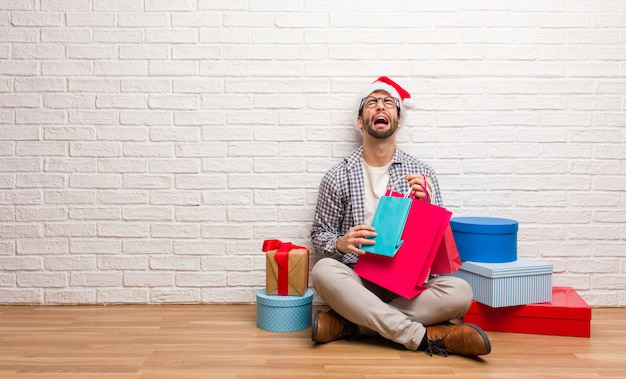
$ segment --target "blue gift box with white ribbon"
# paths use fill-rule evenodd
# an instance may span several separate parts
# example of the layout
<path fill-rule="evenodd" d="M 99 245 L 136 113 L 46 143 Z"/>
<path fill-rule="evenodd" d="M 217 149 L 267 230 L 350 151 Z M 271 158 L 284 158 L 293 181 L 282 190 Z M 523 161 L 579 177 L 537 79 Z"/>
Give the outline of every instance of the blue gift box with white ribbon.
<path fill-rule="evenodd" d="M 288 296 L 268 295 L 263 288 L 257 291 L 256 295 L 257 305 L 257 326 L 262 329 L 275 332 L 292 332 L 302 330 L 311 327 L 312 317 L 312 309 L 313 291 L 308 288 L 303 296 Z"/>
<path fill-rule="evenodd" d="M 518 221 L 502 218 L 482 217 L 452 217 L 450 223 L 461 261 L 485 262 L 491 263 L 514 262 L 517 258 L 517 241 Z"/>
<path fill-rule="evenodd" d="M 548 302 L 552 301 L 552 282 L 553 264 L 525 258 L 520 258 L 512 262 L 498 263 L 490 263 L 466 261 L 462 263 L 462 267 L 452 275 L 459 277 L 467 281 L 472 288 L 474 295 L 474 300 L 494 308 Z"/>

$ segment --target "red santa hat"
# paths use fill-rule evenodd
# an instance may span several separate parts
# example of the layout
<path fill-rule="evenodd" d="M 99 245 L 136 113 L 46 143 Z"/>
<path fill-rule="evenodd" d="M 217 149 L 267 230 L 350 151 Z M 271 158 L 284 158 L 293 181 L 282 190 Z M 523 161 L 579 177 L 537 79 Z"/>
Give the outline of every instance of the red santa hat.
<path fill-rule="evenodd" d="M 406 110 L 416 108 L 411 98 L 411 94 L 398 84 L 386 76 L 381 76 L 362 90 L 358 99 L 357 112 L 357 119 L 361 109 L 359 107 L 361 100 L 376 91 L 385 91 L 391 96 L 400 100 L 400 105 L 399 114 L 402 121 L 406 121 Z"/>

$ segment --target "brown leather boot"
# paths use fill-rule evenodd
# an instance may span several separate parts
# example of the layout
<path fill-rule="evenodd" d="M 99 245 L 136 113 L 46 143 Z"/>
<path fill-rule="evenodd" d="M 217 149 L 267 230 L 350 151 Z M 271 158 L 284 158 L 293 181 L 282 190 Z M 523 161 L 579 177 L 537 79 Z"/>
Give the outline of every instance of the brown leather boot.
<path fill-rule="evenodd" d="M 472 324 L 463 324 L 457 325 L 446 323 L 427 327 L 426 333 L 428 346 L 425 352 L 430 355 L 435 354 L 439 354 L 445 357 L 451 354 L 470 356 L 486 355 L 490 353 L 491 349 L 490 341 L 484 331 L 477 326 Z"/>
<path fill-rule="evenodd" d="M 312 332 L 311 339 L 317 343 L 325 343 L 341 339 L 350 339 L 355 337 L 359 334 L 358 326 L 348 321 L 332 310 L 325 312 L 317 310 L 314 315 L 312 325 Z"/>

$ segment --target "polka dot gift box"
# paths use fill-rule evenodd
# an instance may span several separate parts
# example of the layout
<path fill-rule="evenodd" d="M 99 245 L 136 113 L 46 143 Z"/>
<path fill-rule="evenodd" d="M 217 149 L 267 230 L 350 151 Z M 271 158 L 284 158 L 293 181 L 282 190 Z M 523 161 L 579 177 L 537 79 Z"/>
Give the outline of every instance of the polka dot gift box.
<path fill-rule="evenodd" d="M 270 295 L 266 294 L 265 290 L 262 289 L 257 291 L 256 295 L 257 303 L 257 326 L 262 329 L 275 332 L 292 332 L 306 329 L 311 327 L 313 290 L 307 289 L 304 296 L 284 296 Z"/>

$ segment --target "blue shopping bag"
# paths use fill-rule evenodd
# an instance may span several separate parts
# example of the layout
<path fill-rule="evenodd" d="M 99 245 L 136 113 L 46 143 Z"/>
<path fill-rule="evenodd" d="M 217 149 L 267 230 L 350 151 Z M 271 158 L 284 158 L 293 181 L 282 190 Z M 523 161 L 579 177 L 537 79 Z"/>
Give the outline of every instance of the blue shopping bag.
<path fill-rule="evenodd" d="M 372 225 L 375 229 L 377 236 L 368 238 L 375 241 L 375 245 L 362 245 L 361 249 L 369 253 L 390 257 L 393 257 L 399 250 L 403 242 L 401 238 L 412 202 L 408 195 L 401 197 L 391 196 L 391 192 L 389 189 L 386 195 L 381 197 L 378 204 L 372 221 Z"/>

